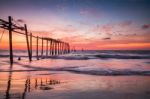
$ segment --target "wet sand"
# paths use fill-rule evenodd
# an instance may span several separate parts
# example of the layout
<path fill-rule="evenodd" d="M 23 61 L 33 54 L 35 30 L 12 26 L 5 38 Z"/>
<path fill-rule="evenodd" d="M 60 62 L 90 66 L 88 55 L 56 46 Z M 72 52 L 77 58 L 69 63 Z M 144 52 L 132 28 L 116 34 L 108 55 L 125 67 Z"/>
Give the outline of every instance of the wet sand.
<path fill-rule="evenodd" d="M 52 99 L 149 99 L 150 97 L 150 80 L 149 76 L 94 76 L 92 75 L 74 74 L 66 72 L 62 72 L 38 71 L 30 72 L 1 72 L 0 79 L 0 99 Z"/>

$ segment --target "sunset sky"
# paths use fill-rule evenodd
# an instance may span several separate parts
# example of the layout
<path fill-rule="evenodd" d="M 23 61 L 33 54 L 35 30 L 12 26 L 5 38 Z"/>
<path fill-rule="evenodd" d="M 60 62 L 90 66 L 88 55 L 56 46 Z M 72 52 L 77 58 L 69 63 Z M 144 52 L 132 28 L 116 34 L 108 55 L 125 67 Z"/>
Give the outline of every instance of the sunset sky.
<path fill-rule="evenodd" d="M 109 50 L 113 50 L 124 49 L 122 50 L 131 49 L 150 49 L 150 0 L 0 0 L 0 19 L 8 20 L 8 16 L 12 16 L 17 23 L 22 24 L 26 23 L 28 27 L 29 31 L 33 32 L 33 35 L 37 36 L 35 35 L 50 37 L 57 39 L 62 39 L 60 40 L 66 41 L 70 43 L 71 47 L 75 47 L 77 50 L 82 48 L 92 50 L 90 49 Z M 23 40 L 21 35 L 18 39 L 17 35 L 12 38 L 16 40 L 15 46 L 19 45 L 19 44 L 23 46 L 24 43 L 20 44 L 21 40 Z M 8 40 L 7 34 L 6 32 L 0 43 L 0 47 L 3 41 L 3 46 L 1 46 L 5 48 L 5 44 Z M 3 29 L 1 29 L 0 35 L 1 37 Z"/>

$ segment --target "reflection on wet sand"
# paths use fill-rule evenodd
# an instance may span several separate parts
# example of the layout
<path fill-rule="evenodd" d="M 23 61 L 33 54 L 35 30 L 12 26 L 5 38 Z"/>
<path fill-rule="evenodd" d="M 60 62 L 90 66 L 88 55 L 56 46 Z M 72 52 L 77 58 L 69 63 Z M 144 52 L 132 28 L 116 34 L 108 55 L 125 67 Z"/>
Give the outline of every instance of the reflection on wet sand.
<path fill-rule="evenodd" d="M 10 66 L 10 71 L 9 73 L 8 71 L 8 77 L 4 79 L 7 79 L 6 81 L 8 82 L 6 83 L 2 83 L 6 86 L 7 86 L 6 90 L 4 90 L 6 91 L 1 93 L 1 89 L 0 92 L 1 95 L 2 93 L 2 97 L 0 97 L 0 99 L 3 98 L 1 99 L 26 99 L 26 93 L 28 93 L 34 90 L 50 90 L 54 89 L 53 86 L 61 83 L 60 82 L 60 81 L 49 78 L 44 78 L 46 77 L 42 78 L 43 77 L 39 78 L 31 78 L 29 74 L 26 78 L 26 79 L 21 80 L 24 82 L 19 83 L 22 85 L 21 90 L 22 91 L 18 91 L 14 89 L 16 88 L 14 86 L 16 85 L 13 85 L 13 82 L 17 82 L 15 83 L 19 82 L 17 80 L 19 79 L 13 78 L 13 73 L 15 73 L 11 71 L 12 70 L 12 66 Z M 15 92 L 16 91 L 18 92 Z"/>
<path fill-rule="evenodd" d="M 7 85 L 6 94 L 6 99 L 10 99 L 10 90 L 11 84 L 12 72 L 9 72 Z M 10 67 L 10 70 L 12 70 L 12 64 Z"/>

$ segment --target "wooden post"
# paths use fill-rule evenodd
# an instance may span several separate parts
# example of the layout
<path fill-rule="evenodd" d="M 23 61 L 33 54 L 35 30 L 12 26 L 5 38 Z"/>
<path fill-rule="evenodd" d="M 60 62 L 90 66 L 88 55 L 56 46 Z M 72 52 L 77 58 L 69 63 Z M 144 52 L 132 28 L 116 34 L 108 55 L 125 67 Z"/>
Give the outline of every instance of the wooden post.
<path fill-rule="evenodd" d="M 70 54 L 70 44 L 68 42 L 68 48 Z"/>
<path fill-rule="evenodd" d="M 51 39 L 49 42 L 49 55 L 51 55 Z"/>
<path fill-rule="evenodd" d="M 59 56 L 59 42 L 57 42 L 57 53 Z"/>
<path fill-rule="evenodd" d="M 63 42 L 61 42 L 61 54 L 63 54 Z"/>
<path fill-rule="evenodd" d="M 26 39 L 27 47 L 28 51 L 29 61 L 31 61 L 31 57 L 29 45 L 28 34 L 27 28 L 26 24 L 24 25 L 25 29 Z"/>
<path fill-rule="evenodd" d="M 48 41 L 47 39 L 46 48 L 46 58 L 48 55 Z"/>
<path fill-rule="evenodd" d="M 11 16 L 8 17 L 9 23 L 9 28 L 8 26 L 9 32 L 9 43 L 10 55 L 10 64 L 13 64 L 13 54 L 12 41 L 12 20 Z"/>
<path fill-rule="evenodd" d="M 51 44 L 52 42 L 52 49 L 51 47 L 52 51 L 52 57 L 54 54 L 54 41 L 52 40 Z"/>
<path fill-rule="evenodd" d="M 67 52 L 67 44 L 65 42 L 65 55 Z"/>
<path fill-rule="evenodd" d="M 38 51 L 38 35 L 37 37 L 37 48 L 36 52 L 37 56 L 37 60 L 39 60 Z"/>
<path fill-rule="evenodd" d="M 64 43 L 64 54 L 66 54 L 66 43 Z"/>
<path fill-rule="evenodd" d="M 59 54 L 61 54 L 61 42 L 59 42 Z"/>
<path fill-rule="evenodd" d="M 41 54 L 42 59 L 43 57 L 43 36 L 42 38 L 42 43 Z"/>
<path fill-rule="evenodd" d="M 56 55 L 58 55 L 58 41 L 56 41 Z"/>
<path fill-rule="evenodd" d="M 55 40 L 55 55 L 57 55 L 57 42 Z"/>
<path fill-rule="evenodd" d="M 64 54 L 64 43 L 62 41 L 62 54 Z"/>
<path fill-rule="evenodd" d="M 59 48 L 60 51 L 59 53 L 61 54 L 61 42 L 59 43 L 60 49 Z"/>
<path fill-rule="evenodd" d="M 64 43 L 64 54 L 66 54 L 66 43 Z"/>
<path fill-rule="evenodd" d="M 54 40 L 54 55 L 56 55 L 56 52 L 55 54 L 56 50 L 56 42 Z"/>
<path fill-rule="evenodd" d="M 59 56 L 59 40 L 57 43 L 57 53 Z"/>
<path fill-rule="evenodd" d="M 55 55 L 55 41 L 53 41 L 53 55 Z"/>
<path fill-rule="evenodd" d="M 56 40 L 56 56 L 58 52 L 58 44 Z"/>
<path fill-rule="evenodd" d="M 60 42 L 58 42 L 58 54 L 60 54 Z"/>
<path fill-rule="evenodd" d="M 32 60 L 32 33 L 30 33 L 30 50 L 31 62 Z"/>
<path fill-rule="evenodd" d="M 61 54 L 63 54 L 63 41 L 61 44 Z"/>
<path fill-rule="evenodd" d="M 66 43 L 66 53 L 68 53 L 68 43 Z"/>
<path fill-rule="evenodd" d="M 65 51 L 67 54 L 67 43 L 65 43 Z"/>
<path fill-rule="evenodd" d="M 67 53 L 69 53 L 69 44 L 67 42 Z"/>

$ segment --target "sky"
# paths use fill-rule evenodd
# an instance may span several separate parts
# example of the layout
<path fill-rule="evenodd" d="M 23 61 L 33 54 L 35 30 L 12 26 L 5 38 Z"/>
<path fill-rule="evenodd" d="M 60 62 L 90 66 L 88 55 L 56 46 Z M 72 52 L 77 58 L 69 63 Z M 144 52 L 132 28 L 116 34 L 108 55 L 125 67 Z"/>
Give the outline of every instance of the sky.
<path fill-rule="evenodd" d="M 70 43 L 71 47 L 75 47 L 76 49 L 95 50 L 145 50 L 150 49 L 150 0 L 0 0 L 0 19 L 8 20 L 8 16 L 12 16 L 16 24 L 22 25 L 26 23 L 29 31 L 36 35 L 45 37 L 49 37 L 62 40 Z M 17 36 L 15 33 L 13 37 L 15 44 L 18 48 L 23 48 L 24 44 L 22 36 Z M 8 33 L 4 33 L 3 37 L 0 43 L 0 47 L 2 43 L 2 48 L 7 48 L 5 43 L 8 43 Z M 0 37 L 2 34 L 3 28 L 0 31 Z"/>

